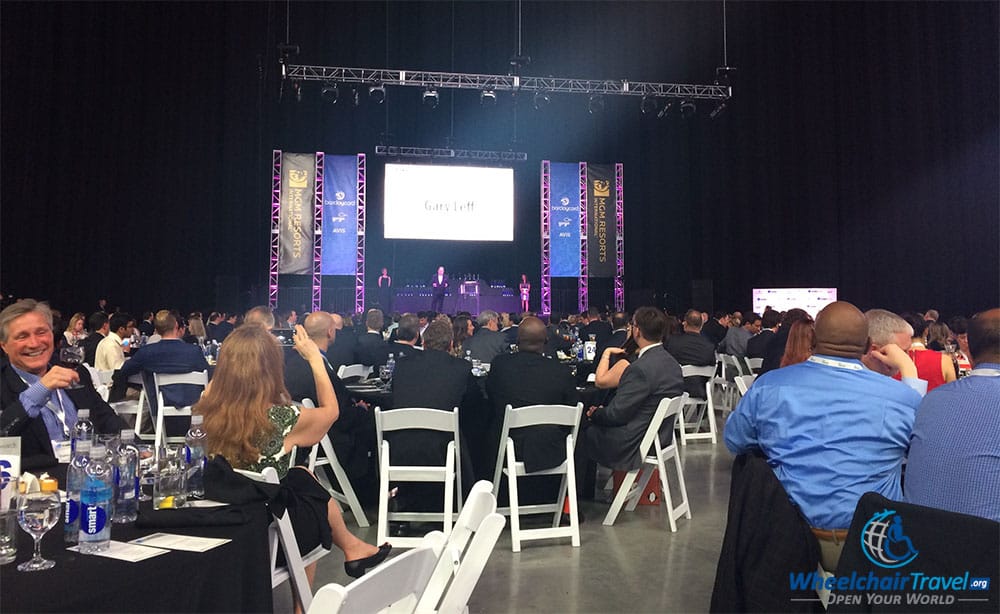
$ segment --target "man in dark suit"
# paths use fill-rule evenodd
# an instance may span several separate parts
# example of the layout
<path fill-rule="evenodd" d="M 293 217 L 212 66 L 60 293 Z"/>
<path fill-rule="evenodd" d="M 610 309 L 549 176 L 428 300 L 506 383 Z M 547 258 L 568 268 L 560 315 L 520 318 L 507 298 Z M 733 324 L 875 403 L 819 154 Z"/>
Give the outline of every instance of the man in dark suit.
<path fill-rule="evenodd" d="M 384 322 L 384 317 L 382 311 L 378 309 L 370 309 L 366 316 L 366 332 L 358 337 L 354 352 L 354 362 L 369 366 L 378 367 L 386 364 L 389 351 L 381 333 Z"/>
<path fill-rule="evenodd" d="M 450 354 L 454 336 L 448 322 L 438 320 L 430 323 L 423 334 L 424 350 L 403 357 L 397 362 L 393 380 L 393 405 L 397 408 L 421 407 L 449 411 L 460 407 L 460 428 L 463 434 L 462 443 L 481 440 L 485 421 L 482 395 L 469 363 Z M 414 430 L 387 434 L 393 463 L 404 465 L 443 465 L 448 442 L 452 436 L 438 432 Z M 408 484 L 400 490 L 400 509 L 418 507 L 432 510 L 441 508 L 440 488 L 430 488 L 438 495 L 428 495 L 427 490 Z M 468 446 L 462 445 L 462 461 L 463 481 L 473 476 Z M 414 493 L 414 497 L 404 496 L 406 492 Z M 421 500 L 418 505 L 413 499 Z"/>
<path fill-rule="evenodd" d="M 725 337 L 730 321 L 730 315 L 725 312 L 720 310 L 715 312 L 713 318 L 703 323 L 703 327 L 701 333 L 712 343 L 713 347 L 717 347 Z"/>
<path fill-rule="evenodd" d="M 518 327 L 518 353 L 502 354 L 492 363 L 486 387 L 492 410 L 492 422 L 488 431 L 490 437 L 485 443 L 494 465 L 497 457 L 499 440 L 507 405 L 514 407 L 543 404 L 576 405 L 578 397 L 574 379 L 567 367 L 543 355 L 546 339 L 545 325 L 540 319 L 527 316 Z M 526 471 L 531 472 L 556 467 L 565 460 L 565 431 L 559 426 L 534 426 L 511 431 L 517 458 L 525 463 Z"/>
<path fill-rule="evenodd" d="M 683 394 L 683 380 L 679 363 L 663 348 L 661 340 L 666 326 L 666 317 L 661 310 L 651 307 L 641 307 L 633 315 L 633 334 L 639 348 L 638 358 L 628 366 L 622 376 L 615 396 L 607 406 L 589 408 L 587 414 L 590 423 L 581 436 L 582 454 L 611 469 L 628 471 L 641 467 L 642 461 L 639 445 L 661 400 Z M 662 424 L 661 433 L 672 433 L 673 419 Z M 583 456 L 577 455 L 578 462 Z"/>
<path fill-rule="evenodd" d="M 478 328 L 472 336 L 461 343 L 463 349 L 471 352 L 471 357 L 486 363 L 491 363 L 499 354 L 508 352 L 509 345 L 499 330 L 499 315 L 493 310 L 482 310 L 477 318 Z"/>
<path fill-rule="evenodd" d="M 436 273 L 432 278 L 431 282 L 433 298 L 432 299 L 431 310 L 439 313 L 443 311 L 443 303 L 449 284 L 449 279 L 443 266 L 439 266 Z"/>
<path fill-rule="evenodd" d="M 389 343 L 389 352 L 394 358 L 397 362 L 401 357 L 407 356 L 423 350 L 418 345 L 420 337 L 419 326 L 419 320 L 417 316 L 411 313 L 401 315 L 397 328 L 394 331 L 396 336 L 395 340 Z"/>
<path fill-rule="evenodd" d="M 335 313 L 331 313 L 335 330 L 335 338 L 332 344 L 328 347 L 326 355 L 327 360 L 335 371 L 339 369 L 340 366 L 354 364 L 354 354 L 357 340 L 352 327 L 345 327 L 345 319 L 339 314 Z"/>
<path fill-rule="evenodd" d="M 568 352 L 572 347 L 572 342 L 570 338 L 568 321 L 566 322 L 564 314 L 553 311 L 550 315 L 547 330 L 547 342 L 545 352 L 546 355 L 555 357 L 558 351 Z"/>
<path fill-rule="evenodd" d="M 499 331 L 504 337 L 505 342 L 509 345 L 517 344 L 518 328 L 522 318 L 522 314 L 502 312 L 500 315 L 500 320 L 501 330 Z"/>
<path fill-rule="evenodd" d="M 780 367 L 781 360 L 784 353 L 791 327 L 796 321 L 810 318 L 809 314 L 803 310 L 798 308 L 792 308 L 785 312 L 782 318 L 780 326 L 769 342 L 765 350 L 760 375 Z"/>
<path fill-rule="evenodd" d="M 747 342 L 747 347 L 746 356 L 749 358 L 764 358 L 768 344 L 775 334 L 780 318 L 780 313 L 774 310 L 769 310 L 764 312 L 761 319 L 761 324 L 762 330 L 756 335 L 750 338 Z"/>
<path fill-rule="evenodd" d="M 159 342 L 142 347 L 114 373 L 113 380 L 116 390 L 125 387 L 129 377 L 141 373 L 144 387 L 147 393 L 151 414 L 155 419 L 157 408 L 153 373 L 168 373 L 177 374 L 208 370 L 208 365 L 198 345 L 186 343 L 182 340 L 184 329 L 173 314 L 167 310 L 159 310 L 154 317 L 154 331 L 162 337 Z M 169 406 L 180 407 L 191 405 L 198 401 L 202 391 L 201 386 L 186 384 L 177 384 L 161 388 L 164 400 Z M 169 419 L 165 422 L 168 436 L 183 435 L 187 430 L 185 418 Z"/>
<path fill-rule="evenodd" d="M 611 324 L 605 321 L 600 319 L 600 311 L 595 307 L 590 307 L 586 313 L 587 322 L 580 329 L 579 336 L 582 341 L 589 341 L 592 334 L 596 342 L 598 351 L 602 351 L 603 348 L 607 346 L 608 341 L 612 335 L 613 330 Z"/>
<path fill-rule="evenodd" d="M 326 369 L 337 399 L 340 412 L 338 418 L 329 429 L 328 434 L 338 458 L 356 488 L 360 488 L 362 480 L 375 468 L 369 464 L 375 457 L 375 435 L 374 414 L 363 404 L 357 404 L 351 399 L 349 391 L 327 359 Z M 317 401 L 315 382 L 311 366 L 297 351 L 285 354 L 285 385 L 293 401 L 308 399 Z M 316 311 L 305 317 L 304 326 L 307 334 L 316 344 L 322 354 L 326 357 L 327 352 L 337 333 L 332 315 L 323 311 Z M 309 452 L 300 450 L 300 454 Z"/>
<path fill-rule="evenodd" d="M 104 312 L 99 311 L 92 314 L 88 319 L 88 328 L 91 331 L 87 338 L 80 342 L 80 346 L 84 348 L 85 355 L 84 362 L 91 366 L 95 365 L 97 345 L 110 333 L 110 321 L 108 317 Z"/>
<path fill-rule="evenodd" d="M 49 365 L 55 345 L 52 329 L 52 315 L 48 306 L 30 299 L 24 299 L 5 308 L 0 314 L 0 345 L 10 360 L 0 370 L 0 426 L 8 435 L 21 437 L 21 469 L 33 471 L 68 461 L 68 443 L 79 409 L 90 409 L 90 419 L 99 433 L 116 435 L 125 425 L 114 411 L 96 392 L 87 369 L 83 367 L 73 369 Z M 80 388 L 69 388 L 76 383 L 80 383 Z"/>
<path fill-rule="evenodd" d="M 141 335 L 145 335 L 147 337 L 151 336 L 155 332 L 155 328 L 153 320 L 153 312 L 147 311 L 143 313 L 141 320 L 137 326 Z"/>
<path fill-rule="evenodd" d="M 612 333 L 604 346 L 598 346 L 596 355 L 599 359 L 603 354 L 604 349 L 611 347 L 623 347 L 628 338 L 628 332 L 629 314 L 622 312 L 617 312 L 612 315 L 611 323 L 612 329 Z"/>
<path fill-rule="evenodd" d="M 700 312 L 692 309 L 686 312 L 684 317 L 682 334 L 672 336 L 666 341 L 665 350 L 681 365 L 707 366 L 716 364 L 715 353 L 715 348 L 702 332 L 702 317 Z M 693 398 L 704 399 L 706 394 L 705 384 L 709 378 L 697 376 L 684 378 L 684 389 Z"/>

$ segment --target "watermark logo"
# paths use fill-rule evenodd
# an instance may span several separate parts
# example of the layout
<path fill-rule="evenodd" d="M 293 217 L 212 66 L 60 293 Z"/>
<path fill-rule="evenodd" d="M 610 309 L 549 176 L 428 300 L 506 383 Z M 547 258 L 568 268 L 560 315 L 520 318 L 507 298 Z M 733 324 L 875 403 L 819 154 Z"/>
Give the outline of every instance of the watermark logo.
<path fill-rule="evenodd" d="M 915 560 L 919 553 L 914 547 L 909 537 L 905 535 L 901 517 L 893 510 L 884 510 L 874 514 L 863 527 L 861 537 L 862 552 L 874 564 L 887 569 L 896 569 L 904 566 Z"/>

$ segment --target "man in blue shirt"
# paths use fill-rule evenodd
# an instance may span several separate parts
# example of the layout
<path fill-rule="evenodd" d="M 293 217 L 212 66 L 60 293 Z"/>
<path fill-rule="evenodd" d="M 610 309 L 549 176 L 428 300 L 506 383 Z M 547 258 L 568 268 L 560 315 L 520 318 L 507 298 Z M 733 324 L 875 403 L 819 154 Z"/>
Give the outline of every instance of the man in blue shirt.
<path fill-rule="evenodd" d="M 992 309 L 975 317 L 968 325 L 969 347 L 974 368 L 969 376 L 935 389 L 925 397 L 920 407 L 911 437 L 904 493 L 908 502 L 1000 521 L 1000 309 Z"/>
<path fill-rule="evenodd" d="M 833 572 L 858 500 L 864 492 L 875 491 L 890 499 L 901 499 L 901 472 L 920 395 L 908 386 L 867 369 L 860 360 L 868 348 L 868 325 L 863 313 L 848 302 L 834 302 L 818 313 L 815 325 L 816 353 L 806 362 L 772 371 L 758 378 L 728 420 L 725 429 L 725 444 L 735 455 L 757 449 L 761 450 L 788 494 L 814 530 L 820 543 L 824 568 Z M 902 352 L 893 355 L 909 360 Z M 911 361 L 905 371 L 914 369 Z"/>

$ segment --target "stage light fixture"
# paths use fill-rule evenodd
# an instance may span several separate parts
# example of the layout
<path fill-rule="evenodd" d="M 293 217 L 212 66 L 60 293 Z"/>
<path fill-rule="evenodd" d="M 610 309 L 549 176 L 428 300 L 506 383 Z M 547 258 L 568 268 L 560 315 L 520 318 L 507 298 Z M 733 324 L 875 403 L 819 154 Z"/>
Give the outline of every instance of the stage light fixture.
<path fill-rule="evenodd" d="M 715 119 L 724 113 L 727 107 L 725 100 L 717 105 L 710 113 L 709 117 L 712 119 Z"/>
<path fill-rule="evenodd" d="M 324 83 L 321 89 L 321 95 L 320 93 L 321 100 L 330 104 L 337 104 L 339 97 L 339 89 L 337 83 Z"/>
<path fill-rule="evenodd" d="M 640 108 L 643 115 L 657 113 L 659 103 L 656 97 L 643 96 L 640 103 Z"/>
<path fill-rule="evenodd" d="M 604 96 L 597 94 L 590 96 L 588 103 L 588 112 L 591 114 L 598 114 L 603 113 L 605 106 Z"/>
<path fill-rule="evenodd" d="M 497 101 L 495 91 L 491 90 L 483 90 L 480 95 L 481 101 L 481 106 L 495 106 Z"/>
<path fill-rule="evenodd" d="M 360 103 L 360 98 L 359 91 L 357 87 L 352 87 L 352 98 L 354 107 L 358 107 Z"/>
<path fill-rule="evenodd" d="M 680 104 L 680 111 L 682 118 L 689 119 L 695 115 L 697 110 L 696 106 L 694 102 L 689 100 L 683 100 Z"/>
<path fill-rule="evenodd" d="M 379 83 L 379 84 L 368 87 L 368 94 L 370 99 L 377 104 L 381 104 L 384 103 L 386 95 L 386 91 L 383 84 Z"/>
<path fill-rule="evenodd" d="M 296 101 L 301 103 L 302 99 L 302 82 L 297 80 L 292 82 L 292 87 Z"/>
<path fill-rule="evenodd" d="M 540 110 L 547 106 L 551 101 L 548 93 L 544 91 L 539 91 L 534 95 L 533 100 L 533 105 L 536 110 Z"/>
<path fill-rule="evenodd" d="M 427 88 L 424 92 L 422 96 L 422 101 L 424 105 L 431 109 L 437 108 L 439 101 L 439 95 L 436 89 L 431 88 Z"/>
<path fill-rule="evenodd" d="M 675 110 L 676 106 L 675 101 L 672 100 L 667 102 L 657 114 L 657 119 L 661 119 L 671 114 Z"/>

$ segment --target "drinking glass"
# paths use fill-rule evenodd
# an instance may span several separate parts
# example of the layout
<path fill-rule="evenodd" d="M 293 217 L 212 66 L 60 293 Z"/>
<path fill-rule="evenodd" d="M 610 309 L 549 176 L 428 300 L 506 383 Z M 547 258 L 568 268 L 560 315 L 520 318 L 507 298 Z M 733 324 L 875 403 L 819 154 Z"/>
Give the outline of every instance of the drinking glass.
<path fill-rule="evenodd" d="M 149 444 L 138 444 L 137 448 L 139 452 L 140 492 L 139 501 L 148 501 L 152 500 L 151 492 L 156 469 L 156 460 L 153 446 Z"/>
<path fill-rule="evenodd" d="M 391 371 L 389 369 L 387 365 L 379 366 L 379 378 L 382 382 L 383 388 L 387 388 L 392 375 Z"/>
<path fill-rule="evenodd" d="M 43 558 L 40 553 L 40 546 L 42 538 L 48 530 L 56 524 L 60 516 L 61 504 L 58 493 L 54 492 L 37 492 L 24 494 L 19 496 L 17 505 L 18 521 L 22 529 L 31 535 L 34 540 L 34 555 L 32 559 L 22 563 L 16 568 L 20 571 L 36 571 L 49 569 L 55 566 L 55 562 Z"/>
<path fill-rule="evenodd" d="M 156 474 L 153 479 L 153 509 L 173 509 L 185 507 L 187 498 L 187 486 L 186 482 L 187 470 L 183 446 L 164 446 L 160 451 Z"/>
<path fill-rule="evenodd" d="M 83 347 L 76 345 L 70 345 L 61 348 L 59 356 L 60 363 L 63 367 L 75 370 L 84 360 L 85 352 Z M 77 382 L 67 387 L 75 390 L 83 387 Z"/>

